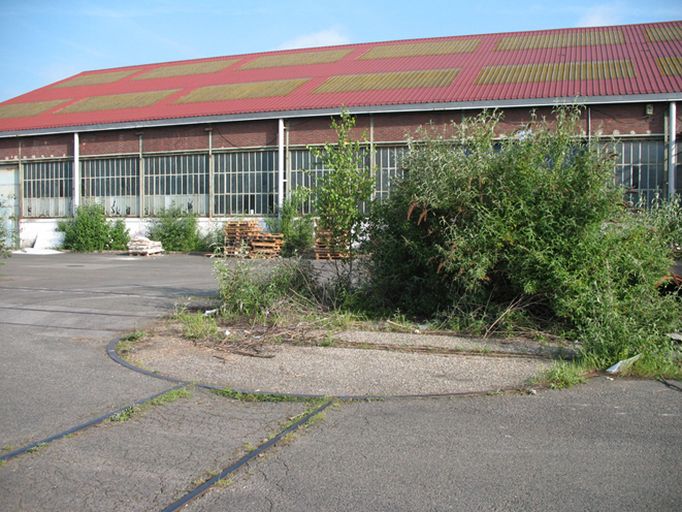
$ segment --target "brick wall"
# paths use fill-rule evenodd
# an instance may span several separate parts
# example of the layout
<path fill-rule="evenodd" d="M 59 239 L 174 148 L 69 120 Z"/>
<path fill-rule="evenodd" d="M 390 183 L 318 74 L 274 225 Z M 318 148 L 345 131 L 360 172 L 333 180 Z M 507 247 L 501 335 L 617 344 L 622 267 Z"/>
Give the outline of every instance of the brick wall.
<path fill-rule="evenodd" d="M 139 149 L 139 138 L 136 131 L 131 130 L 123 130 L 119 131 L 110 131 L 87 133 L 81 134 L 79 138 L 80 144 L 80 151 L 82 156 L 90 156 L 110 154 L 129 153 L 138 153 Z"/>
<path fill-rule="evenodd" d="M 271 146 L 277 145 L 278 120 L 267 120 L 265 121 L 252 121 L 246 122 L 224 123 L 218 124 L 213 126 L 213 145 L 214 149 L 229 148 L 256 147 Z"/>
<path fill-rule="evenodd" d="M 143 134 L 145 152 L 179 151 L 186 150 L 206 150 L 208 146 L 207 124 L 185 126 L 96 132 L 80 134 L 81 154 L 85 156 L 138 152 L 138 132 Z M 653 115 L 646 115 L 645 103 L 618 105 L 596 105 L 590 107 L 592 132 L 596 134 L 627 136 L 632 134 L 660 136 L 664 130 L 664 116 L 668 108 L 668 103 L 654 103 Z M 416 136 L 419 128 L 426 125 L 429 130 L 448 135 L 452 122 L 460 122 L 463 118 L 477 115 L 480 110 L 434 112 L 373 115 L 374 137 L 375 142 L 390 142 L 403 141 L 409 136 Z M 277 145 L 277 120 L 267 120 L 216 124 L 211 126 L 213 134 L 213 145 L 215 149 L 248 148 Z M 310 118 L 286 120 L 290 145 L 320 144 L 335 141 L 336 136 L 330 125 L 330 116 Z M 23 158 L 59 158 L 72 155 L 72 134 L 21 138 Z M 498 133 L 509 135 L 523 127 L 530 118 L 530 108 L 506 109 L 498 128 Z M 18 157 L 19 138 L 0 139 L 0 160 L 11 160 Z M 351 136 L 356 139 L 369 138 L 370 115 L 359 116 Z M 536 108 L 536 116 L 549 119 L 553 117 L 551 107 Z M 678 134 L 682 134 L 682 103 L 678 109 Z M 583 111 L 582 127 L 587 130 L 587 114 Z"/>

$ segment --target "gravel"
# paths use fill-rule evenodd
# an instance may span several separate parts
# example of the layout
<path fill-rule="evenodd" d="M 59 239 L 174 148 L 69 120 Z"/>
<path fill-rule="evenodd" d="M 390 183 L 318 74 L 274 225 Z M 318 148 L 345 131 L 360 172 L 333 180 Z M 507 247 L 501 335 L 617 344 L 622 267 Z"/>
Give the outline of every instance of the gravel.
<path fill-rule="evenodd" d="M 134 361 L 145 368 L 182 379 L 251 391 L 342 396 L 358 396 L 371 395 L 386 396 L 494 391 L 502 388 L 523 386 L 530 378 L 550 365 L 551 361 L 535 359 L 392 352 L 381 350 L 323 347 L 305 347 L 284 345 L 272 347 L 274 358 L 260 358 L 233 354 L 199 346 L 171 337 L 155 337 L 140 346 L 134 355 Z"/>

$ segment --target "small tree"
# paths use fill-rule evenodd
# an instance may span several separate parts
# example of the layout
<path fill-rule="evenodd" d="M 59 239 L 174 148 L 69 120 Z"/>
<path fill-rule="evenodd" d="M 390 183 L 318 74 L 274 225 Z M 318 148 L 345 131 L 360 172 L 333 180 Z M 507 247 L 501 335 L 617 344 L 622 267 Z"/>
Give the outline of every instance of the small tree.
<path fill-rule="evenodd" d="M 374 187 L 372 176 L 364 166 L 364 152 L 360 141 L 351 140 L 350 133 L 357 121 L 345 110 L 338 120 L 333 119 L 331 125 L 337 135 L 337 143 L 324 145 L 322 149 L 313 149 L 314 156 L 320 159 L 329 171 L 318 183 L 316 208 L 319 219 L 319 229 L 328 232 L 333 251 L 347 253 L 347 271 L 344 277 L 346 286 L 351 286 L 355 248 L 362 235 L 362 226 L 366 216 L 361 212 L 362 204 L 370 200 Z"/>

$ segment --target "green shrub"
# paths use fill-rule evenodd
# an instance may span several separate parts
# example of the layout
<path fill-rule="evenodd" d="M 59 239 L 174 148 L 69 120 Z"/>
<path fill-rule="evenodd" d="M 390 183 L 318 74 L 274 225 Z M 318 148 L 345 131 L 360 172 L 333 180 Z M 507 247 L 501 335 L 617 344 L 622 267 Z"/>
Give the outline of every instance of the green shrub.
<path fill-rule="evenodd" d="M 301 301 L 310 302 L 315 300 L 316 285 L 309 262 L 295 259 L 281 262 L 270 272 L 252 268 L 246 263 L 242 261 L 217 261 L 213 267 L 218 280 L 222 314 L 233 315 L 256 319 L 266 319 L 270 317 L 278 306 L 283 306 L 294 301 Z"/>
<path fill-rule="evenodd" d="M 8 229 L 6 216 L 0 214 L 0 258 L 4 258 L 9 256 L 11 247 L 11 235 Z M 0 195 L 0 212 L 5 206 L 5 198 Z"/>
<path fill-rule="evenodd" d="M 311 194 L 311 190 L 307 188 L 297 188 L 293 192 L 284 202 L 279 217 L 270 219 L 269 218 L 266 222 L 270 231 L 274 233 L 281 233 L 283 237 L 282 256 L 287 257 L 303 256 L 312 249 L 314 241 L 314 223 L 312 217 L 308 214 L 304 214 L 304 206 Z"/>
<path fill-rule="evenodd" d="M 113 223 L 107 222 L 105 210 L 103 206 L 99 204 L 79 205 L 74 217 L 59 222 L 57 230 L 64 233 L 63 248 L 79 252 L 88 252 L 108 250 L 121 250 L 125 249 L 129 240 L 129 235 L 124 222 L 120 219 Z"/>
<path fill-rule="evenodd" d="M 665 334 L 681 327 L 682 305 L 674 297 L 661 297 L 654 286 L 671 265 L 669 244 L 646 216 L 623 209 L 622 191 L 613 186 L 613 158 L 597 141 L 585 142 L 580 136 L 579 111 L 558 109 L 553 127 L 536 120 L 518 137 L 495 141 L 494 128 L 499 117 L 485 114 L 454 127 L 455 137 L 448 140 L 425 132 L 421 142 L 411 142 L 408 154 L 401 160 L 405 178 L 397 184 L 387 202 L 376 209 L 370 224 L 370 298 L 382 308 L 422 316 L 445 316 L 449 323 L 489 334 L 512 319 L 532 322 L 581 341 L 584 354 L 600 367 L 639 352 L 653 350 L 665 343 Z"/>
<path fill-rule="evenodd" d="M 669 201 L 659 200 L 655 201 L 651 208 L 642 212 L 651 228 L 657 231 L 660 237 L 662 237 L 671 249 L 673 257 L 677 259 L 682 259 L 682 196 L 677 195 Z"/>
<path fill-rule="evenodd" d="M 130 241 L 130 237 L 124 221 L 122 219 L 118 219 L 111 224 L 109 233 L 110 237 L 109 248 L 112 250 L 126 250 L 128 242 Z"/>
<path fill-rule="evenodd" d="M 152 222 L 148 230 L 148 237 L 153 240 L 160 241 L 166 251 L 190 252 L 200 249 L 201 238 L 199 234 L 197 219 L 196 215 L 185 212 L 180 208 L 175 206 L 168 209 L 162 210 Z"/>
<path fill-rule="evenodd" d="M 199 235 L 199 240 L 195 249 L 195 250 L 203 252 L 208 252 L 216 254 L 220 253 L 222 251 L 224 244 L 224 238 L 223 223 L 216 223 L 203 235 Z"/>

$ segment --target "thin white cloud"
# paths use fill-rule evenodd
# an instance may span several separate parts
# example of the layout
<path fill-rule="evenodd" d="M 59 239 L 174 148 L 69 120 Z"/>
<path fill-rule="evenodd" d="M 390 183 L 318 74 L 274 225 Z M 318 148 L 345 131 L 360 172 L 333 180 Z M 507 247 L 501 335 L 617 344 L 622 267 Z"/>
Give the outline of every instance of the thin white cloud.
<path fill-rule="evenodd" d="M 350 42 L 349 38 L 342 33 L 338 28 L 329 28 L 317 32 L 300 35 L 281 44 L 277 49 L 289 49 L 339 45 L 351 43 Z"/>
<path fill-rule="evenodd" d="M 624 6 L 621 4 L 608 3 L 608 4 L 593 5 L 583 12 L 577 23 L 578 27 L 587 27 L 615 25 L 624 23 L 626 19 L 624 15 Z"/>

